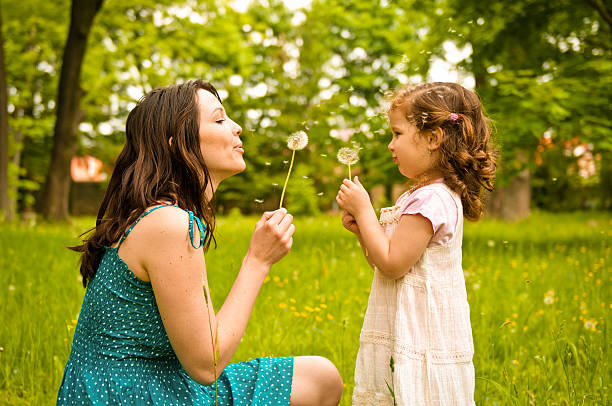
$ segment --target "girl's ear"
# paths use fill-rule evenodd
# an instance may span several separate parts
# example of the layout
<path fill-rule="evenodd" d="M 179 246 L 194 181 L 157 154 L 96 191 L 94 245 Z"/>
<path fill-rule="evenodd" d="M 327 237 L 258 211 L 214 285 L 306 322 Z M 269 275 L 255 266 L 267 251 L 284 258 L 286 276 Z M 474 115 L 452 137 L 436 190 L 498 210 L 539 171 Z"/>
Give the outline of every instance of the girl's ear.
<path fill-rule="evenodd" d="M 439 149 L 440 146 L 442 142 L 443 136 L 443 132 L 441 128 L 439 127 L 435 127 L 437 128 L 432 129 L 430 134 L 429 134 L 427 139 L 428 139 L 429 148 L 432 152 L 438 149 Z"/>

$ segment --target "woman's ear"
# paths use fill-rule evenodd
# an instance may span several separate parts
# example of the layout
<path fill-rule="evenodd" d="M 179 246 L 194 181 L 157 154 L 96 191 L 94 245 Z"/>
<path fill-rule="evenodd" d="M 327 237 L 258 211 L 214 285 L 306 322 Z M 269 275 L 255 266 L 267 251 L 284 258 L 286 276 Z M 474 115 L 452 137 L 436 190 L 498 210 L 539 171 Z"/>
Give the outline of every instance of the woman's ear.
<path fill-rule="evenodd" d="M 428 145 L 431 152 L 435 151 L 435 150 L 439 149 L 442 142 L 443 136 L 443 132 L 441 128 L 439 127 L 435 127 L 437 128 L 432 129 L 429 135 L 428 136 Z"/>
<path fill-rule="evenodd" d="M 168 143 L 169 141 L 169 146 L 172 146 L 173 138 L 174 137 L 170 137 Z"/>

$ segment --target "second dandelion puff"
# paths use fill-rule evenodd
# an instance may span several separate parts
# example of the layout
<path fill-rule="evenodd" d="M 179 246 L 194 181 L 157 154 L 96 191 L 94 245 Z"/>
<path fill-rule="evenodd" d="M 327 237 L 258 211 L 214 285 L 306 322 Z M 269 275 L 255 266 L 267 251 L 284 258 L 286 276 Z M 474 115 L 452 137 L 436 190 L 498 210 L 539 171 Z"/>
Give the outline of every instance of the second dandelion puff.
<path fill-rule="evenodd" d="M 289 169 L 287 175 L 282 192 L 279 207 L 279 209 L 283 207 L 284 196 L 290 175 L 293 166 L 295 155 L 295 151 L 303 149 L 307 146 L 308 142 L 308 138 L 307 134 L 303 131 L 299 131 L 290 135 L 287 140 L 287 144 L 288 148 L 292 150 L 292 157 L 290 163 Z"/>
<path fill-rule="evenodd" d="M 359 148 L 342 147 L 338 152 L 337 157 L 338 161 L 348 166 L 349 179 L 351 179 L 351 165 L 356 164 L 359 160 Z"/>

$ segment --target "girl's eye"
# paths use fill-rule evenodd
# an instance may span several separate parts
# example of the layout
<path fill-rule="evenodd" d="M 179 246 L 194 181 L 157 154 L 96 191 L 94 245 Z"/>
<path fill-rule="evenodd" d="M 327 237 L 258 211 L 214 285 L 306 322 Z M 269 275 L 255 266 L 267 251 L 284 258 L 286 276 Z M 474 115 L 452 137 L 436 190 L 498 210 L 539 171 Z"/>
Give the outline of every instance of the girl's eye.
<path fill-rule="evenodd" d="M 224 119 L 220 119 L 215 121 L 217 122 L 215 123 L 221 124 L 226 120 Z"/>

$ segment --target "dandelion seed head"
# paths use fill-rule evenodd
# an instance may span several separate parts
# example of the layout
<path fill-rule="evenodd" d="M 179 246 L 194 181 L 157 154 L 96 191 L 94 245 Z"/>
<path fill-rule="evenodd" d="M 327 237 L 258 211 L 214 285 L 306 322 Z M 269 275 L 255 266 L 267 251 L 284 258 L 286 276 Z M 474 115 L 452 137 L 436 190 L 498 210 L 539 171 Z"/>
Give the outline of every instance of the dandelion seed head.
<path fill-rule="evenodd" d="M 338 151 L 337 157 L 338 161 L 346 165 L 353 165 L 359 161 L 358 150 L 354 148 L 344 147 Z"/>
<path fill-rule="evenodd" d="M 308 143 L 308 138 L 307 134 L 303 131 L 299 131 L 292 134 L 288 137 L 287 143 L 288 147 L 292 150 L 300 150 L 306 147 Z"/>

